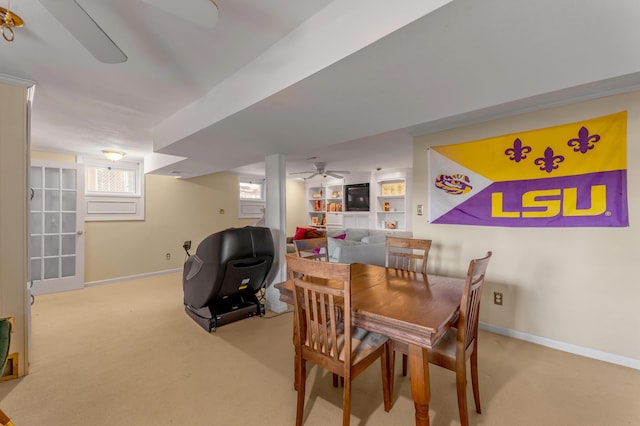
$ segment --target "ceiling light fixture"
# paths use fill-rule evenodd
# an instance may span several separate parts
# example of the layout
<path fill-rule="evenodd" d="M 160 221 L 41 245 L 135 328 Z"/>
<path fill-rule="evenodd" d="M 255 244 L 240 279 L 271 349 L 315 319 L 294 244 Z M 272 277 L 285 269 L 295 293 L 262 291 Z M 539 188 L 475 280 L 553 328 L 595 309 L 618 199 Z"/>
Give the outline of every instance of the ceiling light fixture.
<path fill-rule="evenodd" d="M 122 159 L 126 153 L 121 151 L 113 150 L 103 150 L 102 152 L 105 156 L 108 159 L 112 161 L 118 161 Z"/>
<path fill-rule="evenodd" d="M 0 7 L 0 30 L 4 39 L 8 42 L 12 42 L 14 39 L 14 34 L 13 27 L 22 27 L 24 23 L 22 19 L 18 16 L 10 11 L 10 0 L 7 0 L 7 8 Z"/>

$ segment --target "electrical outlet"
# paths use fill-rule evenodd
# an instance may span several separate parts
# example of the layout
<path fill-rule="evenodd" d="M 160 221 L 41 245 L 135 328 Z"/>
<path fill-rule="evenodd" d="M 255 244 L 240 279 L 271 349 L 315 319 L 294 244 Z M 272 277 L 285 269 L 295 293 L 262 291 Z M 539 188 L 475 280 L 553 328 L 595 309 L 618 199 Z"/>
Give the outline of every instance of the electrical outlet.
<path fill-rule="evenodd" d="M 503 305 L 503 294 L 500 292 L 494 292 L 494 304 L 499 305 Z"/>
<path fill-rule="evenodd" d="M 183 243 L 183 248 L 186 250 L 190 250 L 191 248 L 191 240 L 188 240 Z"/>
<path fill-rule="evenodd" d="M 225 214 L 225 210 L 223 209 L 219 209 L 219 214 Z"/>
<path fill-rule="evenodd" d="M 171 258 L 171 253 L 166 253 L 165 258 L 166 256 L 166 260 L 170 260 Z"/>
<path fill-rule="evenodd" d="M 423 215 L 423 205 L 417 205 L 417 215 Z"/>

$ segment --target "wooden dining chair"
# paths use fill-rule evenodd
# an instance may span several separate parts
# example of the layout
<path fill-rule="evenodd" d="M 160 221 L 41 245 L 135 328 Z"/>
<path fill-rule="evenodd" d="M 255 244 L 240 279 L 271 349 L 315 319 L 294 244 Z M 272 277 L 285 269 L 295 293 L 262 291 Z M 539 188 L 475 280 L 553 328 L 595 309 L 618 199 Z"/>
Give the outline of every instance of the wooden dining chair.
<path fill-rule="evenodd" d="M 415 272 L 426 273 L 427 259 L 432 240 L 386 236 L 386 247 L 385 266 L 398 269 L 411 271 Z"/>
<path fill-rule="evenodd" d="M 322 261 L 329 261 L 328 254 L 328 243 L 326 237 L 315 238 L 298 240 L 294 240 L 294 244 L 296 255 L 299 257 Z M 338 387 L 338 375 L 333 374 L 333 386 Z M 341 312 L 340 309 L 337 314 L 340 316 Z M 338 321 L 343 320 L 339 316 Z M 344 379 L 340 382 L 344 385 Z"/>
<path fill-rule="evenodd" d="M 11 338 L 11 334 L 13 331 L 13 326 L 14 320 L 12 316 L 8 318 L 0 318 L 0 375 L 4 371 L 9 354 Z M 13 426 L 13 423 L 7 415 L 0 409 L 0 425 L 5 426 Z"/>
<path fill-rule="evenodd" d="M 470 365 L 473 393 L 477 413 L 481 413 L 478 380 L 477 355 L 478 341 L 477 337 L 481 295 L 485 279 L 485 274 L 492 252 L 488 252 L 484 258 L 475 259 L 470 262 L 463 291 L 459 313 L 458 328 L 452 327 L 434 347 L 428 351 L 428 362 L 455 372 L 458 403 L 461 426 L 469 426 L 466 396 L 466 386 L 467 380 L 466 363 L 470 358 Z M 408 346 L 398 344 L 396 348 L 408 354 Z M 390 381 L 393 387 L 393 370 Z"/>
<path fill-rule="evenodd" d="M 329 261 L 328 252 L 328 243 L 326 237 L 319 238 L 294 240 L 294 246 L 298 257 L 306 258 L 324 261 Z"/>
<path fill-rule="evenodd" d="M 386 245 L 385 266 L 408 271 L 419 272 L 425 274 L 426 270 L 428 255 L 432 240 L 409 238 L 386 236 Z M 403 353 L 402 360 L 402 375 L 406 377 L 407 371 L 408 356 Z M 395 348 L 391 354 L 393 363 L 395 360 Z M 396 346 L 396 342 L 392 342 L 392 348 Z"/>
<path fill-rule="evenodd" d="M 306 362 L 310 361 L 319 366 L 344 378 L 343 399 L 343 426 L 350 424 L 351 382 L 379 357 L 381 361 L 384 409 L 389 412 L 391 405 L 388 358 L 389 354 L 388 337 L 352 326 L 351 303 L 351 266 L 348 264 L 321 262 L 288 255 L 287 264 L 289 279 L 293 282 L 294 298 L 294 312 L 297 325 L 295 343 L 297 404 L 296 425 L 301 425 L 303 421 L 306 377 Z M 343 309 L 343 322 L 336 319 L 336 311 L 339 307 Z"/>

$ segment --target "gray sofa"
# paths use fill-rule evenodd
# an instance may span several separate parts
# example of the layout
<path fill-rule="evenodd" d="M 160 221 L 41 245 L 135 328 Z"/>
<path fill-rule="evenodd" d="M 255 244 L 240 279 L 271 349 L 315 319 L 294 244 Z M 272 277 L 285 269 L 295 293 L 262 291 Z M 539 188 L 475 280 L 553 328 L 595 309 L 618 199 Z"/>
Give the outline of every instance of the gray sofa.
<path fill-rule="evenodd" d="M 413 237 L 412 232 L 393 231 L 369 229 L 348 228 L 344 229 L 329 229 L 327 232 L 329 259 L 332 262 L 349 263 L 361 263 L 385 266 L 385 244 L 387 235 L 402 237 Z M 344 239 L 333 238 L 345 234 L 346 234 Z"/>

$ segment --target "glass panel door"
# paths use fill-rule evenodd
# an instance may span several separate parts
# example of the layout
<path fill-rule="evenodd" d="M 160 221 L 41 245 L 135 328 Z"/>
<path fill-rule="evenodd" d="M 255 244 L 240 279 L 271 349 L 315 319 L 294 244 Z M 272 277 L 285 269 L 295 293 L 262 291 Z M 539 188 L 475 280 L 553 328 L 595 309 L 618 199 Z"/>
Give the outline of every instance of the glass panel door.
<path fill-rule="evenodd" d="M 31 293 L 35 295 L 78 289 L 84 287 L 84 242 L 83 219 L 80 213 L 83 180 L 81 176 L 81 166 L 73 164 L 59 166 L 48 164 L 39 165 L 35 161 L 30 170 L 30 184 L 31 188 L 30 201 L 29 234 L 30 277 Z"/>

